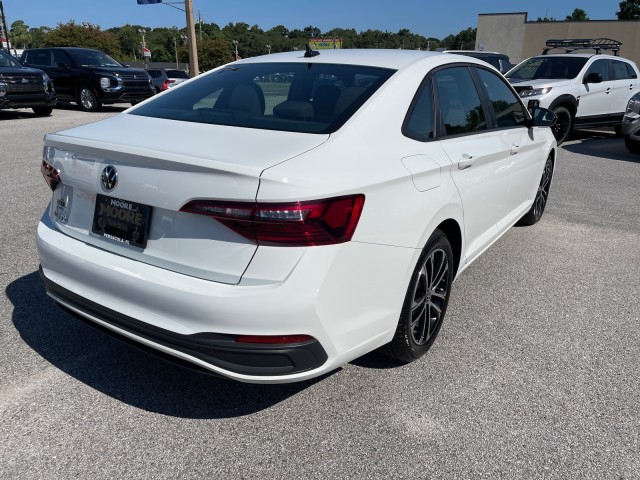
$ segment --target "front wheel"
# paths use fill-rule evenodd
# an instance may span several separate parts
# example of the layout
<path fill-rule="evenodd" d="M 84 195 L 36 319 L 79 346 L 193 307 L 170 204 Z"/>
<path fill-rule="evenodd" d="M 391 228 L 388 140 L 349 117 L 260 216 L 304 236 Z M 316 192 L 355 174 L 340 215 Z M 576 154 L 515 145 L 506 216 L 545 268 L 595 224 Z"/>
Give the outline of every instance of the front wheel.
<path fill-rule="evenodd" d="M 399 361 L 408 363 L 419 358 L 427 352 L 436 338 L 442 325 L 449 299 L 453 277 L 453 256 L 450 244 L 445 234 L 437 229 L 430 238 L 420 258 L 412 276 L 405 298 L 397 328 L 392 341 L 382 347 L 383 353 Z"/>
<path fill-rule="evenodd" d="M 544 212 L 548 198 L 553 171 L 553 163 L 552 154 L 549 154 L 545 164 L 543 172 L 533 204 L 528 212 L 520 219 L 519 224 L 528 226 L 533 225 L 540 220 Z"/>
<path fill-rule="evenodd" d="M 78 95 L 77 100 L 78 104 L 83 111 L 92 112 L 99 110 L 100 104 L 95 93 L 91 87 L 87 85 L 82 85 L 78 91 Z"/>
<path fill-rule="evenodd" d="M 573 119 L 571 114 L 569 110 L 564 107 L 560 106 L 553 109 L 553 112 L 557 115 L 557 120 L 555 124 L 552 128 L 553 133 L 557 143 L 559 145 L 564 142 L 572 131 L 573 123 Z"/>

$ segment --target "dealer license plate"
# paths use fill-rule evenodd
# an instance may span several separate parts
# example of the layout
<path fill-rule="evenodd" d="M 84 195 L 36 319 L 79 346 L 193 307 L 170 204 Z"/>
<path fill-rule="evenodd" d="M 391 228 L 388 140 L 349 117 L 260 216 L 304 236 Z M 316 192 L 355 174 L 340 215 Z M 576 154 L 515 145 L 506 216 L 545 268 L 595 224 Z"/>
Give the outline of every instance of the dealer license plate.
<path fill-rule="evenodd" d="M 97 194 L 92 229 L 93 233 L 126 245 L 131 245 L 142 248 L 146 247 L 152 207 L 146 205 L 121 199 L 106 196 Z"/>

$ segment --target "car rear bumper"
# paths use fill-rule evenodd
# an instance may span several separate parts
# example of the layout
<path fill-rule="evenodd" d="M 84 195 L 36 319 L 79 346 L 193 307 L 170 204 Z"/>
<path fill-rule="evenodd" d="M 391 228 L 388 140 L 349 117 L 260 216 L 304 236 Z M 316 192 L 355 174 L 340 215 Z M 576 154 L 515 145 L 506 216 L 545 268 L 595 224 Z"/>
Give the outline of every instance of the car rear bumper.
<path fill-rule="evenodd" d="M 110 253 L 72 238 L 60 232 L 45 213 L 38 227 L 37 241 L 42 273 L 48 294 L 61 306 L 119 335 L 222 376 L 253 383 L 283 383 L 299 381 L 321 375 L 389 341 L 396 327 L 416 252 L 412 249 L 349 243 L 311 249 L 304 254 L 291 273 L 282 281 L 257 285 L 229 285 L 184 275 Z M 303 343 L 282 345 L 240 344 L 234 339 L 241 335 L 307 335 L 313 338 Z M 372 257 L 380 259 L 381 263 L 371 262 Z"/>

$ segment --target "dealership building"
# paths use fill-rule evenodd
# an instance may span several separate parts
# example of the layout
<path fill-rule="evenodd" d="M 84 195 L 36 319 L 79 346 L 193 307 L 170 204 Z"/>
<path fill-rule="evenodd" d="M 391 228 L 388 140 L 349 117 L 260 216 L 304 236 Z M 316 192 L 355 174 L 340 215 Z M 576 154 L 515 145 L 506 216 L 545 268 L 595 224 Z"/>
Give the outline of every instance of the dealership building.
<path fill-rule="evenodd" d="M 599 20 L 577 21 L 558 21 L 548 22 L 528 21 L 526 12 L 496 13 L 479 14 L 475 47 L 477 50 L 494 51 L 507 54 L 514 65 L 529 57 L 541 54 L 545 46 L 546 41 L 550 39 L 584 39 L 607 38 L 621 42 L 620 56 L 630 59 L 640 66 L 640 20 Z M 554 50 L 549 53 L 562 53 L 562 50 Z"/>

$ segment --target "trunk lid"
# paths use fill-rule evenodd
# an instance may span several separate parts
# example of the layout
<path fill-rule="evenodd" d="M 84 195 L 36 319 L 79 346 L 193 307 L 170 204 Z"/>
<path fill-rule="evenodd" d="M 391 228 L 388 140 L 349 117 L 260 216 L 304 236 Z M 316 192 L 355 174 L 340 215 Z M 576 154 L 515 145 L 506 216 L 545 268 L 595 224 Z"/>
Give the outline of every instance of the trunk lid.
<path fill-rule="evenodd" d="M 62 183 L 53 193 L 50 216 L 61 231 L 82 241 L 123 256 L 195 277 L 231 284 L 238 283 L 258 247 L 209 217 L 180 212 L 180 208 L 193 199 L 213 199 L 237 201 L 255 201 L 262 170 L 321 145 L 329 136 L 241 128 L 185 122 L 121 114 L 106 120 L 45 136 L 47 162 L 60 171 Z M 138 240 L 128 237 L 129 245 L 110 229 L 123 226 L 117 222 L 125 222 L 127 228 L 135 227 Z M 101 177 L 107 167 L 113 167 L 118 174 L 114 189 L 107 189 Z M 148 230 L 146 245 L 135 243 L 143 238 L 145 226 Z"/>

